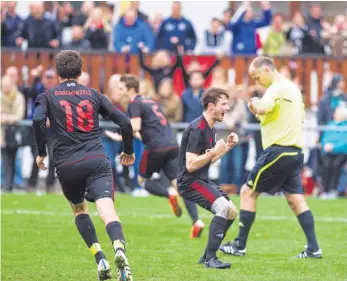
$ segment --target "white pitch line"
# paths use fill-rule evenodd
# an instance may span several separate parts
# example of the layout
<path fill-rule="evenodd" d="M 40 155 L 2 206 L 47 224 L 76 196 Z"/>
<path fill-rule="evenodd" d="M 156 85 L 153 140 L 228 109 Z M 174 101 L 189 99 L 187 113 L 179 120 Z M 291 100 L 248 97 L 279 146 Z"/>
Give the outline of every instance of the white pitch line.
<path fill-rule="evenodd" d="M 54 216 L 71 216 L 72 218 L 72 213 L 68 212 L 41 211 L 37 210 L 19 209 L 5 209 L 0 211 L 1 215 L 10 215 L 17 214 L 21 215 Z M 142 213 L 128 213 L 128 214 L 120 212 L 120 217 L 132 217 L 136 218 L 143 217 L 158 219 L 167 219 L 174 218 L 174 216 L 170 214 L 156 214 L 156 215 L 140 212 Z M 295 216 L 258 216 L 257 214 L 256 219 L 259 220 L 279 221 L 290 220 L 297 220 Z M 326 222 L 338 222 L 347 223 L 347 218 L 337 217 L 315 217 L 315 221 Z M 199 216 L 202 218 L 211 218 L 212 215 L 203 214 Z M 90 212 L 90 215 L 97 216 L 97 212 Z"/>

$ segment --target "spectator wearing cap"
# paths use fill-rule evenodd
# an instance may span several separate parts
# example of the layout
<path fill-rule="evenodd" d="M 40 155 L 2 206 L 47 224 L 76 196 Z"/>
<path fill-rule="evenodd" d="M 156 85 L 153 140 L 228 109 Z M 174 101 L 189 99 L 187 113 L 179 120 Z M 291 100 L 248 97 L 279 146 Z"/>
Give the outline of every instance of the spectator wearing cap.
<path fill-rule="evenodd" d="M 172 4 L 172 12 L 171 16 L 163 21 L 159 29 L 156 39 L 156 49 L 163 49 L 171 51 L 175 51 L 176 46 L 176 42 L 184 47 L 184 52 L 192 52 L 195 47 L 197 39 L 192 23 L 181 15 L 181 3 L 178 1 L 174 1 Z"/>
<path fill-rule="evenodd" d="M 230 48 L 231 38 L 230 33 L 224 29 L 223 25 L 219 19 L 213 17 L 210 28 L 205 30 L 201 39 L 197 53 L 202 54 L 210 54 L 214 55 L 217 53 L 222 53 L 224 54 L 229 53 Z"/>
<path fill-rule="evenodd" d="M 317 119 L 319 125 L 325 125 L 332 121 L 335 109 L 340 106 L 347 106 L 347 93 L 344 92 L 345 84 L 344 77 L 340 74 L 335 74 L 332 79 L 330 87 L 326 91 L 320 102 L 318 112 Z"/>
<path fill-rule="evenodd" d="M 123 53 L 138 54 L 140 50 L 139 47 L 139 43 L 143 43 L 143 50 L 147 53 L 153 51 L 154 47 L 154 37 L 150 28 L 148 24 L 139 19 L 136 10 L 130 8 L 126 11 L 124 16 L 120 20 L 118 24 L 114 27 L 113 32 L 113 46 L 116 52 Z"/>
<path fill-rule="evenodd" d="M 56 73 L 53 69 L 49 69 L 44 72 L 41 79 L 40 72 L 32 73 L 32 77 L 36 75 L 32 87 L 32 106 L 34 107 L 35 102 L 37 95 L 47 90 L 54 88 L 58 83 L 58 81 Z M 53 141 L 52 134 L 50 130 L 48 130 L 47 137 L 46 135 L 49 160 L 48 173 L 46 180 L 46 188 L 47 192 L 51 192 L 55 181 L 54 169 L 53 160 Z M 31 149 L 33 156 L 33 161 L 31 173 L 30 177 L 28 180 L 28 191 L 30 192 L 34 191 L 37 185 L 39 171 L 36 162 L 37 151 L 35 142 L 33 141 L 31 144 Z M 33 113 L 29 116 L 29 119 L 32 119 Z M 50 127 L 49 119 L 46 125 Z M 32 138 L 34 141 L 34 136 Z"/>
<path fill-rule="evenodd" d="M 16 7 L 17 3 L 14 1 L 11 1 L 7 2 L 2 2 L 3 7 L 1 12 L 2 14 L 2 40 L 1 45 L 5 47 L 16 47 L 16 39 L 19 35 L 22 28 L 23 22 L 21 18 L 16 14 Z"/>
<path fill-rule="evenodd" d="M 266 1 L 260 2 L 263 11 L 263 17 L 259 20 L 254 19 L 254 16 L 251 4 L 252 3 L 248 2 L 244 3 L 235 13 L 231 20 L 228 28 L 233 32 L 232 52 L 234 54 L 247 54 L 252 55 L 256 54 L 257 50 L 256 33 L 256 29 L 267 26 L 271 24 L 272 14 L 270 4 Z"/>
<path fill-rule="evenodd" d="M 59 48 L 58 33 L 57 28 L 53 21 L 44 17 L 44 6 L 43 2 L 35 2 L 31 4 L 31 15 L 24 21 L 22 29 L 20 35 L 16 40 L 16 45 L 21 46 L 24 40 L 28 40 L 28 48 Z"/>

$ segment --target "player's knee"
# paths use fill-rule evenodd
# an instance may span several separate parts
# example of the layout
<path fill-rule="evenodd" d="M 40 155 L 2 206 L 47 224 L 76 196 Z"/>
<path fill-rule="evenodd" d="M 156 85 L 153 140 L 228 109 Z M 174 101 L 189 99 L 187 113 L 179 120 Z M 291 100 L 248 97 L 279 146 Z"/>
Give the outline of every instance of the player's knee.
<path fill-rule="evenodd" d="M 223 197 L 219 197 L 219 198 L 215 200 L 215 201 L 212 205 L 212 210 L 215 214 L 216 215 L 224 218 L 228 220 L 231 215 L 232 211 L 232 207 L 228 200 L 227 199 Z"/>
<path fill-rule="evenodd" d="M 76 204 L 71 203 L 72 208 L 73 212 L 76 217 L 81 214 L 88 214 L 88 211 L 87 204 L 84 202 Z"/>
<path fill-rule="evenodd" d="M 228 219 L 231 220 L 235 220 L 237 218 L 238 212 L 238 211 L 235 205 L 230 201 L 229 202 L 229 203 L 231 207 L 231 211 L 229 213 Z"/>
<path fill-rule="evenodd" d="M 253 190 L 246 185 L 243 185 L 240 191 L 240 195 L 242 199 L 251 198 L 253 193 Z"/>

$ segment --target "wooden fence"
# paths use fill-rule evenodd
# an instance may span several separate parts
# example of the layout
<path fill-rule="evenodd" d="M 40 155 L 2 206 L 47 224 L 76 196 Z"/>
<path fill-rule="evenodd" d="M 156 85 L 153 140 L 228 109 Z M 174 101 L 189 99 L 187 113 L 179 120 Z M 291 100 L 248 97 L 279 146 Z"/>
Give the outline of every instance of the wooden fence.
<path fill-rule="evenodd" d="M 314 56 L 301 57 L 296 56 L 294 57 L 275 57 L 274 60 L 277 67 L 288 66 L 291 70 L 292 75 L 296 76 L 303 87 L 303 91 L 305 95 L 305 102 L 307 106 L 311 106 L 311 98 L 312 74 L 315 70 L 318 85 L 316 95 L 320 98 L 323 93 L 323 78 L 324 72 L 328 69 L 335 73 L 341 73 L 347 79 L 347 57 L 341 58 Z M 140 75 L 140 69 L 138 56 L 134 55 L 128 56 L 111 52 L 99 53 L 94 52 L 88 53 L 81 52 L 83 60 L 83 71 L 89 72 L 91 79 L 91 87 L 100 89 L 104 89 L 104 85 L 107 85 L 108 78 L 115 73 L 121 74 L 130 73 Z M 54 53 L 50 50 L 32 50 L 24 54 L 19 49 L 13 50 L 3 49 L 1 53 L 2 57 L 1 68 L 2 74 L 10 66 L 16 66 L 21 70 L 23 65 L 27 65 L 30 75 L 30 70 L 40 64 L 46 69 L 54 66 Z M 247 70 L 252 57 L 245 57 L 239 56 L 237 57 L 224 57 L 221 62 L 221 66 L 227 70 L 235 69 L 235 83 L 254 83 L 248 77 Z M 149 66 L 151 63 L 151 56 L 149 55 L 144 59 Z M 20 79 L 22 83 L 23 78 L 21 74 Z M 146 73 L 145 78 L 150 78 Z M 33 79 L 29 76 L 29 82 Z M 346 92 L 347 90 L 347 82 L 346 84 Z"/>

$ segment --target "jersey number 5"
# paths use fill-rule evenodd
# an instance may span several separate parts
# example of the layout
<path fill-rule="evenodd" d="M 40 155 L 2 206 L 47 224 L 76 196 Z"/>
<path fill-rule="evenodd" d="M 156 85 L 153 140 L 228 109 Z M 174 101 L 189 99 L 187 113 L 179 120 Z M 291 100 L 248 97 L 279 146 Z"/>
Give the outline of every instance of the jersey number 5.
<path fill-rule="evenodd" d="M 158 105 L 154 104 L 152 107 L 152 109 L 154 113 L 160 120 L 161 125 L 163 126 L 167 126 L 167 120 L 163 113 L 159 111 L 159 109 Z"/>
<path fill-rule="evenodd" d="M 87 132 L 91 131 L 94 126 L 93 111 L 93 106 L 90 102 L 89 100 L 83 100 L 77 105 L 76 109 L 77 115 L 77 127 L 82 131 Z M 65 100 L 61 100 L 59 104 L 65 108 L 66 119 L 66 123 L 67 131 L 72 133 L 74 128 L 73 124 L 72 107 L 71 103 Z"/>

